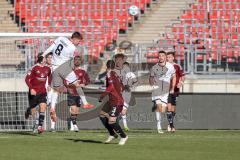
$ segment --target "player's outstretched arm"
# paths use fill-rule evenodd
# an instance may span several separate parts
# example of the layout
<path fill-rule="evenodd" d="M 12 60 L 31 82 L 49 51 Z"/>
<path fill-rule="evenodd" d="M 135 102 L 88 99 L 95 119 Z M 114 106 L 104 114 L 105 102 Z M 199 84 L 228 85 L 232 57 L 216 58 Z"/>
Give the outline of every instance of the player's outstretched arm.
<path fill-rule="evenodd" d="M 110 94 L 114 89 L 114 87 L 112 83 L 110 82 L 108 86 L 105 91 L 105 92 L 102 93 L 99 99 L 100 102 L 105 96 L 106 96 Z"/>
<path fill-rule="evenodd" d="M 42 56 L 45 57 L 48 53 L 52 52 L 55 46 L 55 43 L 53 43 L 43 54 Z"/>

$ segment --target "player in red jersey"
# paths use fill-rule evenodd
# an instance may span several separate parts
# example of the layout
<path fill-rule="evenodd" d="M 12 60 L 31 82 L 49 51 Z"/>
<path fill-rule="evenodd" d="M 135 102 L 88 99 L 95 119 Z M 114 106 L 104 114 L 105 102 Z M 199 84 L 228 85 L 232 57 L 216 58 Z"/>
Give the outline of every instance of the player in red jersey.
<path fill-rule="evenodd" d="M 78 93 L 75 87 L 72 87 L 68 86 L 67 89 L 67 99 L 68 105 L 70 108 L 71 117 L 70 115 L 71 125 L 71 131 L 75 131 L 77 132 L 79 130 L 77 126 L 77 116 L 79 113 L 79 107 L 82 105 L 81 98 Z M 86 85 L 87 85 L 91 82 L 90 81 L 89 77 L 85 70 L 81 69 L 80 65 L 82 60 L 80 56 L 75 56 L 74 59 L 74 68 L 73 70 L 75 73 L 79 82 L 79 84 Z"/>
<path fill-rule="evenodd" d="M 128 138 L 128 137 L 124 132 L 118 122 L 117 119 L 122 111 L 124 102 L 122 95 L 123 87 L 124 87 L 118 78 L 117 74 L 113 71 L 115 67 L 115 64 L 113 60 L 109 60 L 107 63 L 107 76 L 106 81 L 107 87 L 105 92 L 101 94 L 100 99 L 99 97 L 99 102 L 101 102 L 104 97 L 108 95 L 109 97 L 109 102 L 110 110 L 107 115 L 107 117 L 105 116 L 104 118 L 101 114 L 100 117 L 100 118 L 105 127 L 108 129 L 110 135 L 106 142 L 107 143 L 111 142 L 114 139 L 118 137 L 114 134 L 117 133 L 121 136 L 121 140 L 119 141 L 119 145 L 124 145 L 126 142 Z"/>
<path fill-rule="evenodd" d="M 31 109 L 37 107 L 35 106 L 39 105 L 39 110 L 38 129 L 38 133 L 42 133 L 43 131 L 43 124 L 45 116 L 45 112 L 47 104 L 47 98 L 46 100 L 47 94 L 46 88 L 45 86 L 47 79 L 51 79 L 51 69 L 47 66 L 45 64 L 46 61 L 44 57 L 42 56 L 38 56 L 37 63 L 37 64 L 32 67 L 31 71 L 29 71 L 25 79 L 25 81 L 27 85 L 29 88 L 29 106 L 26 111 L 25 113 L 25 117 L 27 120 L 30 114 L 31 116 Z M 48 84 L 49 86 L 50 84 L 50 80 Z"/>
<path fill-rule="evenodd" d="M 168 129 L 169 132 L 175 132 L 174 124 L 173 123 L 174 117 L 176 113 L 176 107 L 177 99 L 179 95 L 180 89 L 182 87 L 184 80 L 184 74 L 181 66 L 178 64 L 174 62 L 175 58 L 175 52 L 168 52 L 167 55 L 167 61 L 173 65 L 175 69 L 176 77 L 176 84 L 174 88 L 174 93 L 169 94 L 168 100 L 167 111 L 167 118 L 169 122 Z"/>

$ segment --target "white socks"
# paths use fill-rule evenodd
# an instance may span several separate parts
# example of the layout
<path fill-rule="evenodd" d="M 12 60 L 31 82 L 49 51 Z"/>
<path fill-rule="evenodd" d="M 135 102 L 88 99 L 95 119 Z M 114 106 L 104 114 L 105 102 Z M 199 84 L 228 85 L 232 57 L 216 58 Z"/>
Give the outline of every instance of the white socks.
<path fill-rule="evenodd" d="M 126 115 L 122 115 L 123 124 L 125 128 L 129 127 L 127 125 L 127 116 Z"/>
<path fill-rule="evenodd" d="M 57 123 L 51 120 L 51 129 L 55 129 L 55 125 Z"/>
<path fill-rule="evenodd" d="M 155 112 L 156 114 L 157 125 L 157 129 L 160 130 L 162 129 L 161 124 L 161 113 L 159 112 Z"/>
<path fill-rule="evenodd" d="M 85 96 L 83 91 L 81 87 L 77 87 L 76 90 L 78 94 L 81 98 L 82 102 L 85 106 L 86 103 L 87 105 L 88 103 Z"/>
<path fill-rule="evenodd" d="M 55 108 L 57 102 L 58 96 L 58 92 L 54 91 L 53 93 L 52 91 L 51 98 L 51 108 Z"/>
<path fill-rule="evenodd" d="M 87 104 L 88 104 L 88 103 L 85 96 L 80 96 L 81 100 L 84 105 Z"/>

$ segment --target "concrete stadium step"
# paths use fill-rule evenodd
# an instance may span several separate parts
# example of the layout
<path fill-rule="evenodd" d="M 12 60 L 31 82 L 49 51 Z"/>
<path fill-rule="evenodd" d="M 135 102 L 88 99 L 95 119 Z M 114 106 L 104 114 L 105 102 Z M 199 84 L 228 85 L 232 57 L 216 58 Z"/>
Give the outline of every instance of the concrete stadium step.
<path fill-rule="evenodd" d="M 8 23 L 4 22 L 6 23 L 0 23 L 0 27 L 1 26 L 0 28 L 3 28 L 6 27 L 4 28 L 9 27 L 15 27 L 13 28 L 17 27 L 17 24 L 16 24 L 12 22 L 6 22 Z"/>
<path fill-rule="evenodd" d="M 11 21 L 12 23 L 12 18 L 8 16 L 0 16 L 0 22 L 5 23 L 6 22 L 10 22 Z"/>
<path fill-rule="evenodd" d="M 25 61 L 25 56 L 26 55 L 22 54 L 14 40 L 4 39 L 0 39 L 0 70 L 8 68 L 6 69 L 10 70 L 8 69 L 16 70 L 16 66 L 20 64 Z M 20 32 L 20 28 L 17 25 L 12 19 L 10 15 L 10 13 L 14 12 L 14 9 L 12 5 L 9 1 L 5 0 L 0 0 L 0 32 Z"/>
<path fill-rule="evenodd" d="M 0 28 L 0 32 L 5 32 L 9 33 L 14 32 L 20 32 L 20 29 L 18 28 L 4 28 L 6 29 Z"/>
<path fill-rule="evenodd" d="M 167 0 L 159 2 L 152 8 L 152 9 L 150 13 L 142 20 L 140 24 L 133 28 L 135 29 L 131 31 L 130 30 L 127 39 L 128 39 L 134 42 L 141 42 L 145 43 L 148 41 L 150 44 L 154 39 L 158 38 L 160 33 L 164 33 L 166 30 L 166 26 L 170 26 L 172 22 L 172 20 L 177 19 L 181 14 L 183 9 L 189 7 L 189 3 L 193 1 L 191 0 L 184 0 L 178 1 Z"/>

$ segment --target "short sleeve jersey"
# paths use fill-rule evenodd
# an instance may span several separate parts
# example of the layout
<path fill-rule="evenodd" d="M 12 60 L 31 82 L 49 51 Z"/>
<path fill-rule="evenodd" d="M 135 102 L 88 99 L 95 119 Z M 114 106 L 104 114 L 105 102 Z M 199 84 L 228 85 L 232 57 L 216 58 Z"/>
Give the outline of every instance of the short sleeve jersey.
<path fill-rule="evenodd" d="M 154 77 L 156 84 L 157 86 L 160 83 L 165 82 L 166 84 L 170 84 L 172 76 L 175 74 L 175 69 L 173 65 L 170 63 L 168 62 L 167 61 L 165 66 L 160 66 L 157 62 L 157 64 L 153 66 L 150 72 L 150 77 Z"/>
<path fill-rule="evenodd" d="M 64 37 L 61 37 L 57 38 L 54 42 L 55 45 L 52 52 L 53 52 L 52 64 L 55 66 L 58 66 L 66 62 L 72 58 L 73 58 L 76 48 L 74 45 L 68 38 Z"/>

